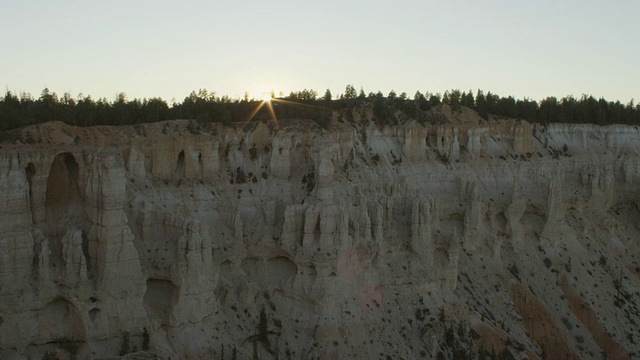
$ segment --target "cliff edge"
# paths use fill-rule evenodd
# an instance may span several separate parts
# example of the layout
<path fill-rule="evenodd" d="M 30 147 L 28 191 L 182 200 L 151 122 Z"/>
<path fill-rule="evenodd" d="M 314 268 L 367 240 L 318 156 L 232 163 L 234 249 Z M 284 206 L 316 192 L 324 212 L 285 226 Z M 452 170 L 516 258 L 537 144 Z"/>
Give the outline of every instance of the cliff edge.
<path fill-rule="evenodd" d="M 453 114 L 444 106 L 445 123 L 424 126 L 411 121 L 383 129 L 367 122 L 356 125 L 335 123 L 330 132 L 302 120 L 286 122 L 280 130 L 267 123 L 250 124 L 246 129 L 216 126 L 204 131 L 192 128 L 187 120 L 130 126 L 77 128 L 54 122 L 22 129 L 15 142 L 0 144 L 0 357 L 22 359 L 49 353 L 90 358 L 116 356 L 126 334 L 131 349 L 147 350 L 166 358 L 207 358 L 235 348 L 240 358 L 251 358 L 254 346 L 263 358 L 381 358 L 452 357 L 477 358 L 494 353 L 515 358 L 592 358 L 604 354 L 613 359 L 639 357 L 638 308 L 640 233 L 640 132 L 636 127 L 553 124 L 544 126 L 508 119 L 482 120 L 473 113 Z"/>

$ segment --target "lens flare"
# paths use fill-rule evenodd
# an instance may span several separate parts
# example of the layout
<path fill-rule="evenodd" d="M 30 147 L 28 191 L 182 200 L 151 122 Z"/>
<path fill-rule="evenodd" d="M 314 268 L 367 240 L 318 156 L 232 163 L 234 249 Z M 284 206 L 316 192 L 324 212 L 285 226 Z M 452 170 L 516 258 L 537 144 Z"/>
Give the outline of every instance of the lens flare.
<path fill-rule="evenodd" d="M 299 106 L 313 108 L 322 110 L 326 110 L 326 107 L 295 101 L 287 100 L 280 98 L 274 97 L 273 92 L 269 93 L 264 93 L 260 96 L 253 97 L 253 99 L 259 99 L 260 101 L 258 105 L 251 113 L 247 120 L 243 124 L 241 128 L 242 130 L 265 105 L 267 110 L 271 116 L 271 118 L 274 122 L 276 129 L 279 129 L 279 123 L 274 109 L 274 105 L 279 105 Z"/>
<path fill-rule="evenodd" d="M 269 112 L 274 122 L 277 129 L 279 129 L 279 124 L 275 112 L 273 108 L 272 101 L 273 99 L 270 94 L 264 94 L 261 98 L 262 101 L 260 103 L 257 107 L 243 124 L 241 128 L 242 130 L 258 112 L 260 109 L 266 105 Z"/>

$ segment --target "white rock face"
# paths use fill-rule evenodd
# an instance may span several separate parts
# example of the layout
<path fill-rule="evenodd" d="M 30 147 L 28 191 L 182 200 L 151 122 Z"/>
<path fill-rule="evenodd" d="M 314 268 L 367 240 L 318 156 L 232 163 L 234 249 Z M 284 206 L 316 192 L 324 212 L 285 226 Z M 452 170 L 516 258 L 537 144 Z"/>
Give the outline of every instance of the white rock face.
<path fill-rule="evenodd" d="M 65 340 L 80 343 L 80 355 L 115 355 L 123 333 L 128 331 L 140 349 L 143 327 L 151 333 L 151 350 L 167 357 L 208 357 L 235 346 L 242 357 L 250 358 L 261 309 L 267 311 L 270 347 L 260 342 L 260 352 L 266 357 L 275 352 L 276 342 L 283 357 L 324 359 L 435 356 L 443 350 L 445 327 L 438 318 L 461 321 L 479 336 L 469 348 L 478 350 L 481 343 L 519 357 L 526 353 L 505 345 L 507 338 L 533 354 L 553 349 L 581 358 L 600 351 L 610 354 L 640 355 L 626 331 L 640 315 L 619 310 L 636 302 L 623 296 L 639 289 L 639 233 L 640 132 L 626 126 L 554 125 L 544 128 L 521 121 L 423 126 L 413 122 L 391 128 L 336 129 L 330 133 L 293 126 L 274 132 L 262 124 L 248 131 L 218 128 L 215 135 L 187 133 L 185 121 L 143 125 L 138 131 L 127 127 L 77 129 L 54 123 L 27 129 L 35 145 L 2 145 L 0 159 L 0 356 L 21 358 L 40 354 Z M 566 293 L 591 305 L 594 316 L 574 311 L 574 305 L 560 296 Z M 48 137 L 52 127 L 79 136 L 80 142 L 58 142 Z M 523 309 L 540 321 L 567 319 L 545 328 L 533 326 Z M 563 274 L 562 288 L 555 279 Z"/>

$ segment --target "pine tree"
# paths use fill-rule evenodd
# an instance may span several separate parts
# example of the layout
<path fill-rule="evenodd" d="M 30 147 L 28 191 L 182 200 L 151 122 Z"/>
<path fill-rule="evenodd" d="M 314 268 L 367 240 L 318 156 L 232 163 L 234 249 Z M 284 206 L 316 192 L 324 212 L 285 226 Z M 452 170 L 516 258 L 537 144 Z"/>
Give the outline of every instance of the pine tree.
<path fill-rule="evenodd" d="M 459 111 L 461 106 L 461 94 L 460 90 L 454 89 L 449 94 L 449 104 L 454 111 Z"/>
<path fill-rule="evenodd" d="M 482 90 L 478 90 L 476 96 L 475 103 L 476 105 L 476 109 L 479 115 L 484 119 L 488 119 L 488 110 L 487 101 Z"/>
<path fill-rule="evenodd" d="M 500 96 L 493 94 L 489 91 L 486 96 L 487 106 L 487 112 L 491 114 L 496 114 L 497 106 L 497 102 Z"/>
<path fill-rule="evenodd" d="M 472 109 L 476 107 L 476 105 L 474 102 L 474 98 L 472 90 L 468 90 L 470 91 L 468 92 L 463 93 L 461 101 L 462 105 L 469 108 L 473 108 Z"/>
<path fill-rule="evenodd" d="M 327 102 L 331 102 L 332 98 L 332 95 L 330 90 L 328 88 L 325 92 L 324 97 L 323 95 L 323 100 Z"/>
<path fill-rule="evenodd" d="M 389 93 L 387 97 L 389 98 L 387 99 L 394 100 L 397 96 L 396 92 L 392 89 Z"/>
<path fill-rule="evenodd" d="M 353 85 L 347 85 L 345 89 L 344 98 L 347 99 L 356 99 L 357 97 L 357 92 Z"/>

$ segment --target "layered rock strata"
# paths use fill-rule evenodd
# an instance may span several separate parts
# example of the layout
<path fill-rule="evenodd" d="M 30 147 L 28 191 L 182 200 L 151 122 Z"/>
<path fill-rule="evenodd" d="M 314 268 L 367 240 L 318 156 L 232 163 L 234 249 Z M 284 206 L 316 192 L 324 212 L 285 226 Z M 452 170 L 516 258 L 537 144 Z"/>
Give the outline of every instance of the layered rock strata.
<path fill-rule="evenodd" d="M 640 356 L 636 292 L 640 287 L 638 185 L 640 181 L 640 131 L 629 126 L 551 125 L 546 127 L 510 120 L 423 126 L 412 122 L 386 128 L 337 126 L 329 133 L 300 121 L 277 131 L 265 123 L 243 130 L 220 127 L 206 133 L 192 134 L 181 121 L 116 128 L 75 128 L 52 122 L 22 130 L 29 144 L 3 144 L 0 150 L 0 353 L 7 357 L 31 356 L 72 341 L 82 356 L 114 355 L 125 330 L 139 343 L 144 327 L 151 333 L 151 350 L 165 357 L 205 357 L 236 346 L 241 356 L 249 358 L 256 340 L 263 355 L 322 359 L 452 356 L 457 347 L 471 356 L 483 351 L 509 352 L 515 358 L 542 356 L 554 351 L 580 359 L 608 352 L 617 358 Z M 267 334 L 258 332 L 259 313 L 264 310 L 269 318 Z M 591 307 L 587 315 L 576 310 L 575 298 Z"/>

